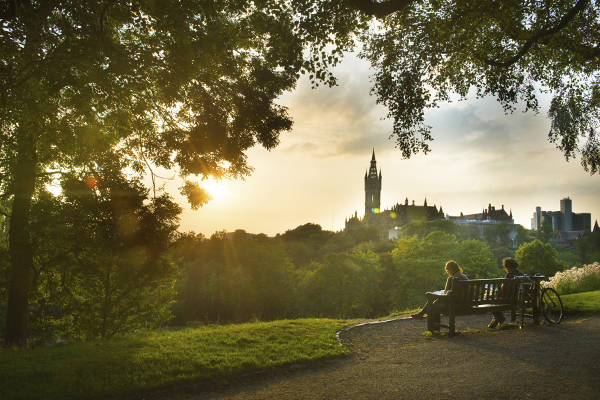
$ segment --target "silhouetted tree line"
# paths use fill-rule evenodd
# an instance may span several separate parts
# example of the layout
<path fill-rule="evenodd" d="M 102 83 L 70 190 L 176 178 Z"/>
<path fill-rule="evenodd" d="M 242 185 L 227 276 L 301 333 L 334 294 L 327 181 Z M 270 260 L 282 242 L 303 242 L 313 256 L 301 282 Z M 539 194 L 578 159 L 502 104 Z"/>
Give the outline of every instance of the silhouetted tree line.
<path fill-rule="evenodd" d="M 447 260 L 455 259 L 471 279 L 502 277 L 501 260 L 506 257 L 516 257 L 524 273 L 551 276 L 557 272 L 575 266 L 577 262 L 562 255 L 577 256 L 577 252 L 561 252 L 552 245 L 536 239 L 535 233 L 521 228 L 517 231 L 518 249 L 509 246 L 510 227 L 505 223 L 484 228 L 483 233 L 472 226 L 461 226 L 449 221 L 429 222 L 412 222 L 402 228 L 399 239 L 394 241 L 382 240 L 376 227 L 361 227 L 340 232 L 324 231 L 319 225 L 308 223 L 271 238 L 261 235 L 250 235 L 243 231 L 237 231 L 231 236 L 218 231 L 209 238 L 191 233 L 182 235 L 174 242 L 174 257 L 180 260 L 183 270 L 177 289 L 173 324 L 184 324 L 188 321 L 235 323 L 256 319 L 266 320 L 301 317 L 366 318 L 379 316 L 423 305 L 425 292 L 443 288 L 446 277 L 443 266 Z"/>
<path fill-rule="evenodd" d="M 443 266 L 450 259 L 455 259 L 471 279 L 504 276 L 498 261 L 507 256 L 516 257 L 526 274 L 542 273 L 550 277 L 559 270 L 598 260 L 600 255 L 600 234 L 593 233 L 579 240 L 575 252 L 558 251 L 552 244 L 539 241 L 530 231 L 522 235 L 523 242 L 517 250 L 506 245 L 507 227 L 497 226 L 483 232 L 447 221 L 409 223 L 401 229 L 399 238 L 393 241 L 382 240 L 376 227 L 360 227 L 342 232 L 325 231 L 317 224 L 308 223 L 271 238 L 263 234 L 251 235 L 240 229 L 234 233 L 216 232 L 208 239 L 201 234 L 176 232 L 180 208 L 166 196 L 151 198 L 138 181 L 105 172 L 102 180 L 65 175 L 63 196 L 40 195 L 32 207 L 34 217 L 31 226 L 35 255 L 34 294 L 29 304 L 30 335 L 43 340 L 55 337 L 80 338 L 109 337 L 117 333 L 169 324 L 184 325 L 191 321 L 206 323 L 240 323 L 256 319 L 265 320 L 303 317 L 370 318 L 421 306 L 426 292 L 443 288 L 446 277 Z M 0 305 L 6 308 L 8 264 L 6 236 L 0 235 L 0 283 Z"/>

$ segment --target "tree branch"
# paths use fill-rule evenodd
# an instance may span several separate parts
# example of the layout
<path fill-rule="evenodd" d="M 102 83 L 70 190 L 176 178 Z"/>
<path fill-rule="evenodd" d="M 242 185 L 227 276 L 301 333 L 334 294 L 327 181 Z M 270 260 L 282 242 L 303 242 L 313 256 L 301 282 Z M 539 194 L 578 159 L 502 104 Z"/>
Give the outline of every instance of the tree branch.
<path fill-rule="evenodd" d="M 112 0 L 107 3 L 104 7 L 101 13 L 100 20 L 100 25 L 98 35 L 100 37 L 103 35 L 104 31 L 105 16 L 111 6 L 116 3 L 116 0 Z"/>
<path fill-rule="evenodd" d="M 381 2 L 370 0 L 345 0 L 349 3 L 365 14 L 379 18 L 381 18 L 402 10 L 412 4 L 417 2 L 417 0 L 389 0 Z"/>
<path fill-rule="evenodd" d="M 575 6 L 565 15 L 555 27 L 540 31 L 526 42 L 520 51 L 516 55 L 505 61 L 500 61 L 488 59 L 487 57 L 478 57 L 485 63 L 491 66 L 503 68 L 509 67 L 519 61 L 524 55 L 528 53 L 529 49 L 541 39 L 553 35 L 557 33 L 567 26 L 570 22 L 587 4 L 590 0 L 579 0 Z"/>
<path fill-rule="evenodd" d="M 65 172 L 61 171 L 50 171 L 48 172 L 38 173 L 37 172 L 36 177 L 40 177 L 45 176 L 57 174 L 65 174 Z"/>

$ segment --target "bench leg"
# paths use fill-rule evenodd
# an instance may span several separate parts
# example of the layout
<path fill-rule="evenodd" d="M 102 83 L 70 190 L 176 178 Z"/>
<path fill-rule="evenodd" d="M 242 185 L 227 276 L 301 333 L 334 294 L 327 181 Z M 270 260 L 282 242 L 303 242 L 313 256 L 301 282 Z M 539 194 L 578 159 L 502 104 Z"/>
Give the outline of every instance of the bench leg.
<path fill-rule="evenodd" d="M 429 332 L 440 331 L 440 323 L 441 319 L 440 318 L 440 314 L 429 314 L 428 317 L 428 330 Z"/>
<path fill-rule="evenodd" d="M 453 337 L 455 334 L 455 317 L 452 313 L 449 317 L 449 337 Z"/>

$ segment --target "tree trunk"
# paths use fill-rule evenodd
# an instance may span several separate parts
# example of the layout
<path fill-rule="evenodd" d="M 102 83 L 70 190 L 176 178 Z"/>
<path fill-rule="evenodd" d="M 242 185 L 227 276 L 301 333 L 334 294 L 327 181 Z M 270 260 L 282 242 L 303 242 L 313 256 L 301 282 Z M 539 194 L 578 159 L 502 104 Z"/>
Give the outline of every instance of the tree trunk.
<path fill-rule="evenodd" d="M 27 336 L 28 296 L 31 286 L 31 279 L 33 268 L 33 253 L 31 245 L 29 228 L 31 203 L 35 188 L 36 172 L 35 174 L 36 160 L 35 146 L 21 150 L 17 156 L 17 162 L 14 175 L 14 194 L 9 229 L 9 242 L 11 261 L 11 271 L 9 285 L 9 292 L 7 308 L 6 331 L 6 340 L 7 344 L 25 345 Z"/>

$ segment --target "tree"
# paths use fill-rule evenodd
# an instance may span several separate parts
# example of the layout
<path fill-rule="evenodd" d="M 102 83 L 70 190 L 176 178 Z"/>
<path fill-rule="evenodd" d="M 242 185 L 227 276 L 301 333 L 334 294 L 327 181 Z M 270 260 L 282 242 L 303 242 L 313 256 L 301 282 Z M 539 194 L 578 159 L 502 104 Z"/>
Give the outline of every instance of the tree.
<path fill-rule="evenodd" d="M 365 253 L 358 252 L 354 254 L 328 254 L 323 263 L 317 263 L 315 270 L 309 272 L 300 287 L 301 297 L 301 309 L 305 315 L 317 316 L 322 315 L 333 317 L 350 318 L 372 316 L 376 308 L 379 298 L 382 270 L 379 264 L 379 257 L 372 252 Z"/>
<path fill-rule="evenodd" d="M 559 271 L 560 265 L 556 259 L 556 249 L 548 243 L 543 243 L 537 239 L 532 242 L 521 245 L 516 252 L 515 257 L 519 264 L 519 269 L 527 275 L 541 274 L 549 278 Z"/>
<path fill-rule="evenodd" d="M 186 267 L 177 297 L 178 303 L 175 312 L 177 322 L 181 324 L 191 320 L 205 320 L 209 322 L 244 322 L 253 318 L 270 319 L 291 317 L 295 308 L 296 275 L 291 262 L 285 251 L 283 244 L 257 236 L 247 239 L 244 231 L 236 231 L 232 240 L 218 233 L 199 245 L 198 257 L 190 262 Z"/>
<path fill-rule="evenodd" d="M 59 336 L 81 338 L 109 337 L 118 332 L 143 326 L 150 327 L 159 326 L 170 318 L 170 307 L 174 293 L 173 286 L 180 269 L 169 256 L 169 247 L 178 226 L 180 208 L 166 194 L 150 199 L 146 188 L 137 180 L 129 180 L 121 174 L 119 168 L 107 166 L 105 171 L 100 171 L 103 180 L 88 180 L 86 176 L 62 175 L 65 190 L 60 197 L 41 190 L 33 201 L 29 226 L 34 257 L 29 309 L 30 313 L 30 328 L 42 339 Z"/>
<path fill-rule="evenodd" d="M 542 223 L 540 228 L 536 232 L 536 238 L 544 243 L 548 243 L 550 239 L 556 237 L 556 233 L 553 229 L 552 225 L 552 221 L 549 219 L 544 219 Z"/>
<path fill-rule="evenodd" d="M 434 221 L 412 221 L 401 227 L 401 237 L 410 237 L 416 235 L 420 237 L 424 237 L 436 231 L 457 236 L 461 234 L 463 230 L 461 226 L 449 220 L 438 220 Z"/>
<path fill-rule="evenodd" d="M 307 223 L 308 224 L 301 225 L 291 230 L 287 230 L 283 235 L 283 239 L 286 241 L 292 241 L 305 240 L 310 238 L 314 236 L 319 236 L 323 232 L 322 228 L 319 224 Z"/>
<path fill-rule="evenodd" d="M 138 0 L 130 2 L 34 0 L 4 2 L 0 10 L 0 200 L 8 202 L 5 214 L 10 215 L 9 244 L 11 264 L 8 301 L 6 340 L 11 343 L 24 343 L 34 258 L 28 224 L 36 192 L 60 172 L 98 171 L 98 155 L 113 152 L 136 174 L 155 166 L 177 169 L 186 181 L 180 190 L 196 208 L 210 199 L 198 182 L 186 180 L 190 175 L 221 178 L 246 177 L 251 171 L 244 152 L 258 143 L 269 150 L 278 144 L 279 133 L 292 127 L 286 109 L 274 103 L 283 92 L 292 88 L 301 73 L 308 73 L 313 84 L 336 84 L 328 68 L 336 65 L 342 54 L 352 48 L 358 35 L 364 43 L 362 56 L 370 60 L 375 70 L 373 91 L 394 121 L 394 135 L 404 156 L 429 151 L 430 130 L 424 123 L 424 110 L 449 99 L 453 91 L 463 99 L 472 87 L 477 95 L 496 95 L 507 111 L 512 111 L 516 102 L 524 99 L 527 109 L 538 110 L 534 87 L 537 83 L 556 93 L 549 112 L 552 123 L 550 137 L 569 159 L 580 151 L 584 168 L 592 173 L 599 172 L 600 152 L 596 136 L 600 93 L 597 68 L 600 55 L 597 4 L 589 0 L 567 0 L 542 3 L 499 0 L 491 3 L 470 1 L 362 0 L 191 0 L 183 2 Z M 379 19 L 373 32 L 366 31 L 371 17 Z"/>
<path fill-rule="evenodd" d="M 463 241 L 460 243 L 458 253 L 456 260 L 467 276 L 471 279 L 481 279 L 497 277 L 500 272 L 499 268 L 497 266 L 497 262 L 492 252 L 487 244 L 477 240 L 472 239 Z"/>
<path fill-rule="evenodd" d="M 463 99 L 471 92 L 478 97 L 489 95 L 495 96 L 507 112 L 514 112 L 517 102 L 523 102 L 525 110 L 540 111 L 535 92 L 549 90 L 554 96 L 548 112 L 551 123 L 549 138 L 564 154 L 567 161 L 580 153 L 583 168 L 593 174 L 600 171 L 600 142 L 597 138 L 600 115 L 600 77 L 598 70 L 600 63 L 600 31 L 599 2 L 591 0 L 576 0 L 537 2 L 513 0 L 500 0 L 489 2 L 456 0 L 444 1 L 430 0 L 426 1 L 408 0 L 398 1 L 346 0 L 365 14 L 377 17 L 379 22 L 372 31 L 362 34 L 364 45 L 361 56 L 369 60 L 375 69 L 373 93 L 377 95 L 377 101 L 388 107 L 390 117 L 394 122 L 394 136 L 405 158 L 421 151 L 429 153 L 430 127 L 425 124 L 424 111 L 450 100 L 453 92 Z"/>
<path fill-rule="evenodd" d="M 530 236 L 532 236 L 532 232 L 521 225 L 516 225 L 516 241 L 518 245 L 529 242 L 530 240 Z"/>
<path fill-rule="evenodd" d="M 381 235 L 378 227 L 374 226 L 361 226 L 351 229 L 347 229 L 343 232 L 349 235 L 357 245 L 364 242 L 377 242 L 381 241 Z"/>
<path fill-rule="evenodd" d="M 349 235 L 338 233 L 333 236 L 319 249 L 319 253 L 323 256 L 333 253 L 345 253 L 350 251 L 356 244 L 352 237 Z"/>
<path fill-rule="evenodd" d="M 510 236 L 511 230 L 511 226 L 505 222 L 484 227 L 484 236 L 488 243 L 492 243 L 495 242 L 502 246 L 507 247 L 510 245 L 511 240 Z"/>
<path fill-rule="evenodd" d="M 0 9 L 0 200 L 9 202 L 9 243 L 11 264 L 6 331 L 8 343 L 24 343 L 34 258 L 28 224 L 36 191 L 60 173 L 69 171 L 93 173 L 99 169 L 99 155 L 114 152 L 125 167 L 139 174 L 154 167 L 176 168 L 186 181 L 180 190 L 196 208 L 210 199 L 198 183 L 186 180 L 191 175 L 221 179 L 244 177 L 252 171 L 247 164 L 245 151 L 258 143 L 268 149 L 278 145 L 278 133 L 290 129 L 292 124 L 285 108 L 275 104 L 275 98 L 294 87 L 299 71 L 316 73 L 315 79 L 334 84 L 320 66 L 321 57 L 329 66 L 337 61 L 337 56 L 321 56 L 321 44 L 333 40 L 342 52 L 348 45 L 348 32 L 320 34 L 321 28 L 305 24 L 294 16 L 285 1 L 195 0 L 176 2 L 135 1 L 131 2 L 34 0 L 25 2 L 6 1 Z M 302 52 L 308 42 L 313 44 L 312 51 Z"/>
<path fill-rule="evenodd" d="M 393 305 L 398 309 L 403 309 L 424 304 L 424 292 L 442 289 L 447 276 L 444 271 L 445 262 L 457 258 L 457 243 L 456 236 L 437 231 L 431 233 L 421 240 L 416 235 L 411 238 L 402 238 L 396 242 L 397 246 L 392 253 L 393 260 L 398 274 L 398 284 L 391 294 Z"/>

